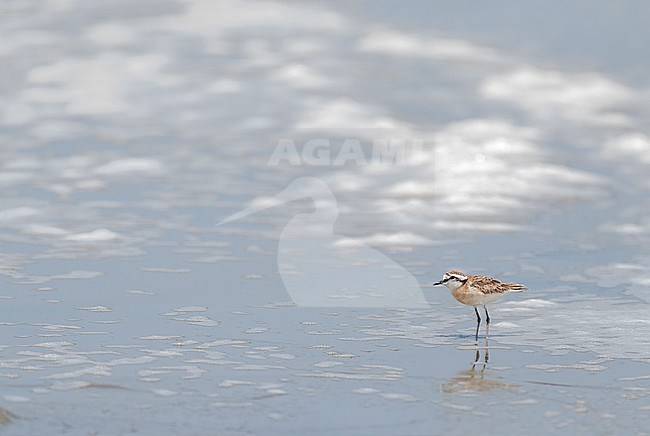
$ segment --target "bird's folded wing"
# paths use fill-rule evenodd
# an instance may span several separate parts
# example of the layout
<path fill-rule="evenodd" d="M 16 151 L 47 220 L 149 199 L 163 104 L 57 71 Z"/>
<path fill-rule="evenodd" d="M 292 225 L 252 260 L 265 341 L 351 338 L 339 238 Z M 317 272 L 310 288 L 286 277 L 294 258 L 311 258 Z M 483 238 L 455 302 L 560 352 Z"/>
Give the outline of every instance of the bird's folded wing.
<path fill-rule="evenodd" d="M 524 285 L 513 283 L 504 283 L 496 279 L 489 277 L 477 275 L 472 275 L 470 278 L 471 286 L 486 294 L 502 293 L 522 291 L 522 290 L 527 289 Z"/>

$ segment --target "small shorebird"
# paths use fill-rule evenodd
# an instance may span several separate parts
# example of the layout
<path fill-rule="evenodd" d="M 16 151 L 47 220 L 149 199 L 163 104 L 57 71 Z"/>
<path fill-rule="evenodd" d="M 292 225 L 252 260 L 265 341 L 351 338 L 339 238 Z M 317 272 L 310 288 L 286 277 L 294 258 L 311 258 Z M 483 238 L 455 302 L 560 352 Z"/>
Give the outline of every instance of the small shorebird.
<path fill-rule="evenodd" d="M 477 306 L 482 306 L 485 311 L 487 325 L 486 330 L 486 336 L 489 328 L 490 319 L 486 305 L 500 299 L 505 295 L 511 293 L 518 293 L 528 288 L 524 285 L 513 283 L 504 283 L 496 279 L 490 277 L 478 275 L 466 275 L 456 270 L 452 270 L 445 273 L 441 280 L 433 284 L 433 286 L 444 285 L 450 290 L 454 298 L 461 303 L 469 306 L 473 306 L 477 317 L 476 340 L 478 340 L 478 335 L 481 318 L 478 311 Z"/>

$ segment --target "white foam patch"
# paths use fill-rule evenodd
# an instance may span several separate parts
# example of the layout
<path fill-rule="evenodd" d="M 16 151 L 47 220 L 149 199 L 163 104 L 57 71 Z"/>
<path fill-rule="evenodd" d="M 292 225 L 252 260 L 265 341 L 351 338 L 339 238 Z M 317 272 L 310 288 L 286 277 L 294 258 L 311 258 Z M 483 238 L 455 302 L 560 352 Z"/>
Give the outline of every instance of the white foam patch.
<path fill-rule="evenodd" d="M 149 267 L 144 267 L 140 270 L 147 272 L 157 272 L 161 273 L 178 274 L 185 274 L 191 272 L 191 269 L 185 268 L 171 268 Z"/>
<path fill-rule="evenodd" d="M 32 400 L 30 398 L 22 396 L 14 395 L 6 395 L 3 397 L 5 401 L 12 403 L 24 403 L 29 402 Z"/>
<path fill-rule="evenodd" d="M 640 132 L 629 132 L 608 140 L 602 150 L 603 157 L 625 163 L 626 168 L 641 164 L 644 166 L 650 164 L 650 136 Z"/>
<path fill-rule="evenodd" d="M 140 356 L 138 357 L 130 358 L 126 357 L 122 358 L 114 359 L 106 363 L 107 366 L 111 366 L 134 365 L 139 365 L 152 362 L 156 360 L 153 356 Z"/>
<path fill-rule="evenodd" d="M 366 387 L 364 388 L 360 388 L 353 390 L 353 392 L 366 395 L 369 394 L 379 393 L 380 392 L 378 389 Z"/>
<path fill-rule="evenodd" d="M 22 233 L 30 235 L 45 236 L 64 236 L 70 233 L 66 230 L 58 227 L 46 225 L 36 224 L 29 224 L 31 225 L 23 226 Z"/>
<path fill-rule="evenodd" d="M 70 235 L 65 237 L 66 240 L 80 242 L 102 242 L 111 241 L 119 239 L 119 235 L 116 233 L 106 229 L 99 229 L 91 232 L 86 233 L 82 233 Z"/>
<path fill-rule="evenodd" d="M 531 300 L 514 300 L 492 306 L 490 313 L 493 322 L 490 331 L 490 346 L 515 346 L 519 349 L 528 350 L 541 348 L 554 355 L 591 352 L 600 358 L 593 362 L 582 362 L 580 369 L 599 372 L 608 359 L 631 359 L 646 362 L 650 361 L 650 340 L 645 333 L 644 326 L 650 326 L 650 318 L 647 312 L 647 305 L 634 300 L 619 298 L 615 299 L 576 294 L 550 300 L 535 299 Z M 385 315 L 374 315 L 360 318 L 372 320 L 376 327 L 359 329 L 362 336 L 413 341 L 426 345 L 458 345 L 455 339 L 451 340 L 444 332 L 461 322 L 474 318 L 469 313 L 456 317 L 447 312 L 439 314 L 435 308 L 429 308 L 429 315 L 435 322 L 425 323 L 426 329 L 412 329 L 421 318 L 419 311 L 407 309 Z M 474 331 L 468 327 L 467 334 L 473 336 Z"/>
<path fill-rule="evenodd" d="M 136 295 L 153 296 L 158 295 L 158 293 L 149 291 L 137 290 L 127 290 L 126 292 L 130 294 Z"/>
<path fill-rule="evenodd" d="M 67 273 L 58 275 L 50 276 L 49 279 L 67 280 L 72 279 L 76 280 L 97 278 L 105 274 L 98 271 L 94 271 L 74 270 L 76 271 L 71 271 Z"/>
<path fill-rule="evenodd" d="M 358 49 L 363 52 L 379 53 L 397 57 L 408 57 L 425 58 L 443 61 L 455 61 L 474 62 L 497 61 L 500 57 L 493 49 L 482 47 L 465 40 L 437 38 L 427 38 L 412 34 L 404 33 L 391 29 L 378 29 L 372 31 L 361 39 L 358 44 Z"/>
<path fill-rule="evenodd" d="M 225 346 L 245 346 L 249 344 L 248 341 L 228 339 L 223 339 L 221 340 L 214 341 L 201 344 L 198 348 L 202 349 L 214 347 Z"/>
<path fill-rule="evenodd" d="M 349 98 L 340 97 L 335 99 L 326 101 L 318 100 L 313 101 L 309 108 L 296 123 L 296 129 L 318 128 L 339 129 L 344 131 L 347 129 L 361 128 L 368 129 L 386 129 L 398 127 L 399 123 L 391 118 L 381 114 L 379 110 Z"/>
<path fill-rule="evenodd" d="M 58 332 L 66 330 L 79 330 L 82 328 L 76 325 L 53 324 L 46 324 L 44 325 L 43 326 L 43 330 L 47 330 L 51 331 Z"/>
<path fill-rule="evenodd" d="M 494 325 L 501 329 L 515 329 L 520 327 L 518 324 L 510 322 L 497 322 L 499 323 L 495 323 Z"/>
<path fill-rule="evenodd" d="M 38 209 L 30 207 L 17 207 L 19 208 L 6 209 L 0 211 L 0 223 L 10 223 L 23 220 L 30 217 L 36 216 L 43 213 Z"/>
<path fill-rule="evenodd" d="M 184 354 L 180 352 L 172 350 L 158 350 L 146 349 L 142 349 L 141 352 L 145 353 L 150 356 L 161 357 L 179 357 L 184 356 Z"/>
<path fill-rule="evenodd" d="M 421 246 L 433 245 L 435 242 L 410 232 L 400 232 L 390 234 L 382 233 L 374 234 L 367 237 L 353 239 L 347 238 L 337 240 L 331 245 L 336 248 L 360 248 L 367 245 L 372 246 L 386 248 L 411 248 Z"/>
<path fill-rule="evenodd" d="M 159 174 L 163 172 L 163 165 L 158 161 L 148 158 L 128 158 L 126 159 L 119 159 L 110 162 L 97 168 L 95 171 L 98 175 L 113 175 L 138 174 Z"/>
<path fill-rule="evenodd" d="M 310 31 L 321 30 L 333 30 L 342 29 L 346 24 L 345 18 L 336 12 L 313 8 L 308 5 L 298 5 L 278 3 L 272 3 L 256 0 L 250 1 L 233 8 L 226 2 L 217 2 L 210 0 L 196 0 L 188 4 L 183 13 L 159 19 L 164 28 L 203 37 L 212 40 L 218 39 L 226 32 L 234 30 L 251 29 L 260 27 L 260 17 L 263 17 L 263 22 L 265 27 L 280 29 L 301 29 Z"/>
<path fill-rule="evenodd" d="M 220 401 L 222 402 L 218 402 L 212 403 L 212 406 L 219 409 L 230 408 L 230 409 L 251 408 L 255 407 L 255 403 L 251 402 L 226 402 Z"/>
<path fill-rule="evenodd" d="M 254 383 L 250 381 L 240 380 L 233 380 L 230 379 L 220 382 L 218 386 L 224 388 L 229 388 L 237 386 L 250 386 L 254 384 Z"/>
<path fill-rule="evenodd" d="M 342 373 L 322 371 L 318 371 L 310 373 L 302 373 L 296 374 L 297 376 L 304 377 L 318 378 L 334 380 L 365 380 L 388 381 L 392 381 L 397 380 L 403 377 L 402 375 L 392 374 L 387 374 L 349 373 Z"/>
<path fill-rule="evenodd" d="M 91 385 L 91 383 L 87 381 L 76 380 L 72 381 L 58 381 L 53 384 L 52 387 L 53 390 L 63 391 L 74 390 L 79 390 L 89 388 Z"/>
<path fill-rule="evenodd" d="M 490 99 L 507 101 L 524 109 L 535 116 L 545 119 L 559 117 L 591 124 L 624 125 L 630 123 L 624 115 L 613 111 L 619 106 L 631 101 L 632 91 L 623 85 L 594 72 L 586 72 L 574 73 L 542 69 L 531 66 L 523 66 L 509 72 L 498 74 L 488 78 L 481 84 L 480 91 L 483 96 Z"/>
<path fill-rule="evenodd" d="M 410 402 L 415 401 L 417 401 L 417 397 L 413 396 L 409 394 L 401 393 L 380 393 L 379 395 L 384 398 L 392 400 L 397 400 Z"/>
<path fill-rule="evenodd" d="M 185 313 L 200 312 L 204 312 L 208 310 L 208 308 L 203 306 L 185 306 L 187 307 L 183 307 L 175 309 L 174 308 L 174 312 Z"/>
<path fill-rule="evenodd" d="M 170 318 L 174 320 L 186 322 L 187 324 L 200 326 L 205 327 L 214 327 L 220 325 L 220 321 L 214 320 L 209 317 L 205 316 L 192 316 L 188 317 L 176 317 Z"/>
<path fill-rule="evenodd" d="M 37 105 L 60 105 L 69 115 L 101 115 L 119 113 L 134 108 L 129 104 L 138 102 L 128 97 L 132 87 L 139 83 L 145 86 L 168 86 L 176 80 L 173 76 L 164 73 L 164 68 L 169 59 L 159 54 L 150 54 L 130 56 L 117 52 L 103 52 L 93 57 L 83 58 L 67 58 L 45 65 L 33 68 L 27 75 L 27 82 L 33 85 L 22 92 L 22 100 Z M 107 71 L 119 72 L 119 74 L 106 74 Z"/>
<path fill-rule="evenodd" d="M 61 342 L 46 342 L 38 343 L 33 345 L 34 347 L 53 348 L 62 348 L 69 347 L 73 345 L 71 342 L 63 341 Z"/>
<path fill-rule="evenodd" d="M 233 367 L 234 370 L 255 371 L 279 370 L 286 370 L 287 368 L 283 366 L 275 365 L 268 365 L 248 364 L 241 364 Z"/>
<path fill-rule="evenodd" d="M 398 250 L 437 244 L 457 235 L 535 231 L 535 223 L 530 218 L 533 211 L 570 203 L 598 201 L 610 197 L 610 181 L 599 175 L 556 163 L 538 144 L 544 137 L 538 128 L 520 126 L 500 119 L 477 119 L 451 123 L 432 133 L 417 132 L 402 123 L 393 122 L 374 114 L 370 108 L 349 100 L 336 100 L 320 106 L 304 116 L 336 130 L 349 125 L 368 126 L 355 134 L 373 136 L 373 126 L 389 126 L 409 138 L 426 138 L 428 143 L 413 155 L 407 155 L 398 164 L 384 165 L 379 162 L 357 167 L 355 177 L 361 179 L 362 192 L 373 192 L 373 196 L 353 195 L 356 191 L 344 188 L 350 174 L 347 170 L 335 171 L 324 177 L 330 188 L 341 187 L 337 204 L 322 203 L 322 210 L 340 210 L 342 219 L 336 220 L 337 229 L 343 234 L 356 236 L 347 238 L 333 237 L 332 246 L 348 250 L 367 245 Z M 305 235 L 327 232 L 326 215 L 314 215 L 308 226 L 291 232 L 298 240 Z M 327 200 L 321 189 L 303 193 L 317 200 Z M 314 184 L 305 183 L 303 191 Z"/>
<path fill-rule="evenodd" d="M 96 377 L 109 377 L 112 373 L 111 369 L 103 365 L 97 365 L 73 371 L 61 373 L 57 373 L 42 377 L 42 379 L 46 379 L 61 380 L 77 378 L 90 375 Z"/>
<path fill-rule="evenodd" d="M 505 304 L 521 307 L 528 308 L 542 308 L 551 307 L 557 305 L 555 302 L 546 300 L 536 299 L 526 299 L 526 300 L 506 302 Z"/>
<path fill-rule="evenodd" d="M 329 368 L 337 366 L 344 365 L 344 363 L 343 362 L 335 361 L 323 361 L 321 362 L 316 363 L 312 366 L 314 366 L 318 368 Z"/>
<path fill-rule="evenodd" d="M 563 302 L 551 308 L 540 308 L 535 313 L 535 317 L 517 321 L 523 331 L 519 334 L 500 341 L 504 343 L 531 346 L 538 346 L 556 352 L 577 351 L 575 352 L 592 351 L 605 358 L 627 358 L 647 361 L 650 357 L 650 342 L 640 332 L 637 327 L 650 324 L 645 306 L 637 303 L 623 303 L 595 297 L 587 297 Z M 554 332 L 551 336 L 538 333 L 550 328 Z"/>
<path fill-rule="evenodd" d="M 626 293 L 637 297 L 649 303 L 650 303 L 650 269 L 648 259 L 639 259 L 641 262 L 623 262 L 587 267 L 582 275 L 569 276 L 563 279 L 570 281 L 575 281 L 587 283 L 594 283 L 603 288 L 608 288 L 623 287 Z"/>
<path fill-rule="evenodd" d="M 153 393 L 157 396 L 166 397 L 171 397 L 179 395 L 180 394 L 176 391 L 171 390 L 167 389 L 153 389 L 152 392 Z"/>
<path fill-rule="evenodd" d="M 290 85 L 300 89 L 312 89 L 323 88 L 330 84 L 330 79 L 305 64 L 294 63 L 280 67 L 276 72 L 271 75 L 272 79 L 285 82 Z"/>

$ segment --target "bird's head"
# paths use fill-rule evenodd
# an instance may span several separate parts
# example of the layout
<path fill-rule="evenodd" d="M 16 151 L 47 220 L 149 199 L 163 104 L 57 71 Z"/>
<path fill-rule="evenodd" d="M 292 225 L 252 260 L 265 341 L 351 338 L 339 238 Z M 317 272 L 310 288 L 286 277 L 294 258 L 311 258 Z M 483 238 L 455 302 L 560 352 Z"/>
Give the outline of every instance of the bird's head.
<path fill-rule="evenodd" d="M 453 290 L 463 285 L 467 281 L 468 277 L 461 272 L 457 270 L 452 270 L 447 272 L 446 272 L 441 280 L 433 284 L 433 286 L 444 285 L 451 290 Z"/>

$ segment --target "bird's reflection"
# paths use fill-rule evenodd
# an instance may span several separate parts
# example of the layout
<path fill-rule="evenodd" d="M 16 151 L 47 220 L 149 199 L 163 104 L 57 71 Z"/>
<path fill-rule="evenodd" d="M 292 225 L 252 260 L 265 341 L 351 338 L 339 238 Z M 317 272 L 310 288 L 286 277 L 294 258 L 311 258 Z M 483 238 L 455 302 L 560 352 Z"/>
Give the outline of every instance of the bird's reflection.
<path fill-rule="evenodd" d="M 469 370 L 463 370 L 458 372 L 456 377 L 451 378 L 442 388 L 443 392 L 448 393 L 473 392 L 485 392 L 497 389 L 514 389 L 516 385 L 502 382 L 489 376 L 489 371 L 486 375 L 486 371 L 489 361 L 489 323 L 488 325 L 485 338 L 484 346 L 480 346 L 477 340 L 476 345 L 474 360 Z"/>
<path fill-rule="evenodd" d="M 17 417 L 13 413 L 6 409 L 2 408 L 0 408 L 0 428 L 8 424 L 16 418 Z"/>

